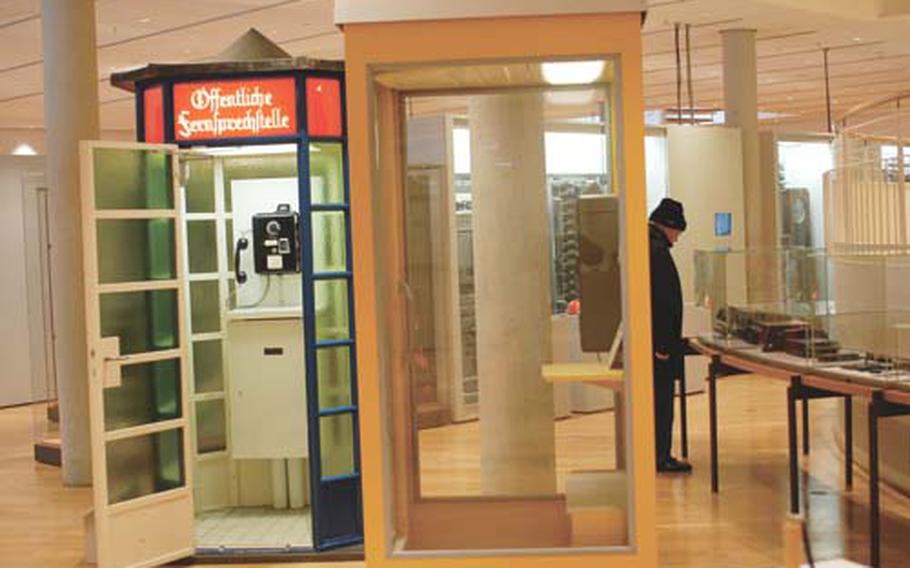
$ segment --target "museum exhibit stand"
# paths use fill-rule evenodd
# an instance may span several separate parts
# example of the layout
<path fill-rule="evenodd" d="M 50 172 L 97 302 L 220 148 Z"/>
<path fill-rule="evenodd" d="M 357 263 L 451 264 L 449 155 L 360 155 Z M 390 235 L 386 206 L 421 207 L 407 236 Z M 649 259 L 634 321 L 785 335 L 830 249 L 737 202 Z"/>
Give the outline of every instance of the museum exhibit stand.
<path fill-rule="evenodd" d="M 869 544 L 870 565 L 880 567 L 880 465 L 890 463 L 900 471 L 901 453 L 879 452 L 879 420 L 910 414 L 910 312 L 906 284 L 910 266 L 910 249 L 875 247 L 848 252 L 800 249 L 729 251 L 696 251 L 695 260 L 697 302 L 712 314 L 712 331 L 689 340 L 694 352 L 710 357 L 708 383 L 712 490 L 720 491 L 720 461 L 717 434 L 719 415 L 716 383 L 719 378 L 744 374 L 754 374 L 787 382 L 790 512 L 798 515 L 801 509 L 797 420 L 797 402 L 802 401 L 802 453 L 809 454 L 810 400 L 835 397 L 842 400 L 844 467 L 844 487 L 853 489 L 854 407 L 861 407 L 867 421 L 863 429 L 870 483 Z M 747 265 L 761 265 L 774 275 L 765 281 L 774 284 L 761 290 L 749 289 L 745 277 Z"/>
<path fill-rule="evenodd" d="M 150 66 L 112 75 L 112 84 L 136 93 L 139 143 L 85 142 L 81 146 L 87 325 L 90 360 L 90 411 L 95 502 L 91 520 L 98 566 L 151 566 L 188 556 L 295 558 L 362 542 L 362 526 L 353 301 L 343 66 L 337 62 L 292 58 L 252 30 L 213 63 Z"/>
<path fill-rule="evenodd" d="M 650 371 L 648 301 L 640 53 L 641 6 L 628 2 L 608 3 L 595 14 L 582 2 L 570 2 L 534 16 L 502 3 L 451 5 L 430 2 L 415 12 L 398 3 L 336 2 L 336 18 L 345 35 L 356 289 L 366 556 L 368 566 L 656 566 L 653 440 Z M 566 430 L 589 427 L 582 439 L 565 435 Z"/>

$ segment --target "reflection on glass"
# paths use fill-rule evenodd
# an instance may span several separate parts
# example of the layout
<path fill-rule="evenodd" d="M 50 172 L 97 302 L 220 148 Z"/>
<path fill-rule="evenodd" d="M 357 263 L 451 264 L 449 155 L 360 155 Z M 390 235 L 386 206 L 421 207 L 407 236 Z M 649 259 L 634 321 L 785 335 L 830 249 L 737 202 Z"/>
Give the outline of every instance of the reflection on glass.
<path fill-rule="evenodd" d="M 353 415 L 349 414 L 320 417 L 321 474 L 322 478 L 355 474 Z"/>
<path fill-rule="evenodd" d="M 183 162 L 187 172 L 186 185 L 186 212 L 191 213 L 211 213 L 215 211 L 215 199 L 214 166 L 213 161 L 209 159 L 187 159 Z"/>
<path fill-rule="evenodd" d="M 190 283 L 192 333 L 201 333 L 216 332 L 220 330 L 219 286 L 218 281 L 199 281 Z"/>
<path fill-rule="evenodd" d="M 122 366 L 122 383 L 119 387 L 103 389 L 105 429 L 109 431 L 178 418 L 181 416 L 181 388 L 179 359 L 141 364 Z"/>
<path fill-rule="evenodd" d="M 313 204 L 340 204 L 345 202 L 342 146 L 338 143 L 310 143 L 310 172 L 311 198 Z"/>
<path fill-rule="evenodd" d="M 199 454 L 221 451 L 225 450 L 227 446 L 226 435 L 226 425 L 225 404 L 223 400 L 197 401 L 196 409 L 197 450 Z"/>
<path fill-rule="evenodd" d="M 181 487 L 185 484 L 183 436 L 182 429 L 173 429 L 157 433 L 117 440 L 107 443 L 106 451 L 108 484 L 108 504 L 114 504 Z"/>
<path fill-rule="evenodd" d="M 317 350 L 317 368 L 319 403 L 320 410 L 335 408 L 352 404 L 351 379 L 351 356 L 349 346 L 322 348 Z"/>
<path fill-rule="evenodd" d="M 130 354 L 176 348 L 179 342 L 177 299 L 177 290 L 154 290 L 142 292 L 128 292 L 100 294 L 100 316 L 102 337 L 118 336 L 120 340 L 120 353 Z"/>
<path fill-rule="evenodd" d="M 210 273 L 217 272 L 217 250 L 215 221 L 189 221 L 187 225 L 187 231 L 189 266 L 190 273 Z"/>
<path fill-rule="evenodd" d="M 313 245 L 313 271 L 317 272 L 346 271 L 346 247 L 345 216 L 344 212 L 336 212 L 313 212 L 312 217 Z"/>
<path fill-rule="evenodd" d="M 94 152 L 95 207 L 99 209 L 172 209 L 174 205 L 171 177 L 171 159 L 166 153 L 159 151 L 127 149 L 97 148 Z"/>
<path fill-rule="evenodd" d="M 348 291 L 347 280 L 326 280 L 324 281 L 316 281 L 314 285 L 314 292 L 316 311 L 316 341 L 344 339 L 349 338 Z"/>
<path fill-rule="evenodd" d="M 103 284 L 168 279 L 176 278 L 174 221 L 170 219 L 119 220 L 103 219 L 97 221 L 97 255 L 99 275 L 99 283 Z"/>
<path fill-rule="evenodd" d="M 193 342 L 193 358 L 195 389 L 196 394 L 214 392 L 224 391 L 222 340 L 197 341 Z"/>

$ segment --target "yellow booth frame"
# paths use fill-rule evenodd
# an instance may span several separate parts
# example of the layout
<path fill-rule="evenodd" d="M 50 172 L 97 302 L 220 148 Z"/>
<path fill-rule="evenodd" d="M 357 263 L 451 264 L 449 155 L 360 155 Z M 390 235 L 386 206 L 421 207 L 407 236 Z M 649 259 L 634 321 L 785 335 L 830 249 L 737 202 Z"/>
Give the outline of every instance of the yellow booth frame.
<path fill-rule="evenodd" d="M 357 350 L 366 559 L 369 567 L 465 567 L 480 568 L 557 566 L 564 568 L 619 566 L 657 567 L 656 516 L 648 244 L 646 218 L 640 12 L 619 13 L 351 24 L 344 25 L 353 243 L 355 254 Z M 407 338 L 405 326 L 383 314 L 404 302 L 399 280 L 404 272 L 404 230 L 387 230 L 382 227 L 402 227 L 400 222 L 376 224 L 376 218 L 401 220 L 403 182 L 401 93 L 374 84 L 373 73 L 378 66 L 477 63 L 522 59 L 545 60 L 589 59 L 594 57 L 614 59 L 618 64 L 620 105 L 615 120 L 619 125 L 618 190 L 621 194 L 624 314 L 627 428 L 626 443 L 632 448 L 627 465 L 630 483 L 629 546 L 613 550 L 591 549 L 548 551 L 464 551 L 449 553 L 395 553 L 396 533 L 407 533 L 407 490 L 399 485 L 411 483 L 409 475 L 395 475 L 409 463 L 394 456 L 388 442 L 407 418 L 400 412 L 390 415 L 388 408 L 407 408 L 406 393 L 383 390 L 383 377 L 404 368 L 405 362 L 382 352 L 404 353 Z"/>

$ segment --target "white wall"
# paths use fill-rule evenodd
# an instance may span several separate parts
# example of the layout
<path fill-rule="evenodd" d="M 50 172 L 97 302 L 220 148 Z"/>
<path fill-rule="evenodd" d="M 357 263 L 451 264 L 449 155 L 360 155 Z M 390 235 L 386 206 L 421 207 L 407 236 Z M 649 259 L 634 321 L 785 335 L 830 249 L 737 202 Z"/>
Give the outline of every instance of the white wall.
<path fill-rule="evenodd" d="M 23 196 L 23 182 L 28 173 L 43 174 L 43 157 L 0 157 L 0 258 L 4 279 L 3 292 L 0 296 L 0 367 L 0 406 L 32 402 L 32 366 L 31 362 L 29 298 L 28 291 L 29 280 L 26 259 L 25 226 L 25 214 L 36 215 L 36 211 L 25 211 Z"/>

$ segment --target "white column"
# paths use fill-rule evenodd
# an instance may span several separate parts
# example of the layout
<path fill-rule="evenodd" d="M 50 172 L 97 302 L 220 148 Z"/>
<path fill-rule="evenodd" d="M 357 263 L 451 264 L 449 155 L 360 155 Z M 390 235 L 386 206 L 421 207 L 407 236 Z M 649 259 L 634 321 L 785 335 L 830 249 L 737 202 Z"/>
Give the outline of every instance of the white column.
<path fill-rule="evenodd" d="M 51 267 L 54 286 L 55 342 L 60 409 L 64 484 L 83 485 L 91 483 L 91 459 L 88 416 L 87 356 L 86 352 L 78 143 L 81 139 L 95 139 L 99 133 L 94 0 L 42 0 L 42 38 L 44 65 L 44 104 L 47 139 L 47 169 L 55 231 L 52 235 Z"/>
<path fill-rule="evenodd" d="M 777 244 L 776 218 L 777 214 L 777 196 L 775 178 L 762 185 L 759 134 L 757 72 L 755 30 L 745 29 L 723 30 L 724 99 L 725 121 L 726 125 L 739 128 L 742 136 L 743 160 L 743 181 L 745 212 L 745 241 L 748 248 L 774 248 Z M 748 276 L 748 290 L 750 301 L 768 301 L 776 292 L 776 273 L 769 258 L 755 258 L 749 263 Z"/>
<path fill-rule="evenodd" d="M 473 201 L 473 235 L 481 450 L 482 488 L 485 495 L 553 494 L 556 490 L 554 412 L 552 387 L 541 379 L 541 365 L 550 358 L 549 216 L 545 173 L 543 96 L 535 93 L 473 96 L 468 107 L 471 136 L 471 178 Z"/>

